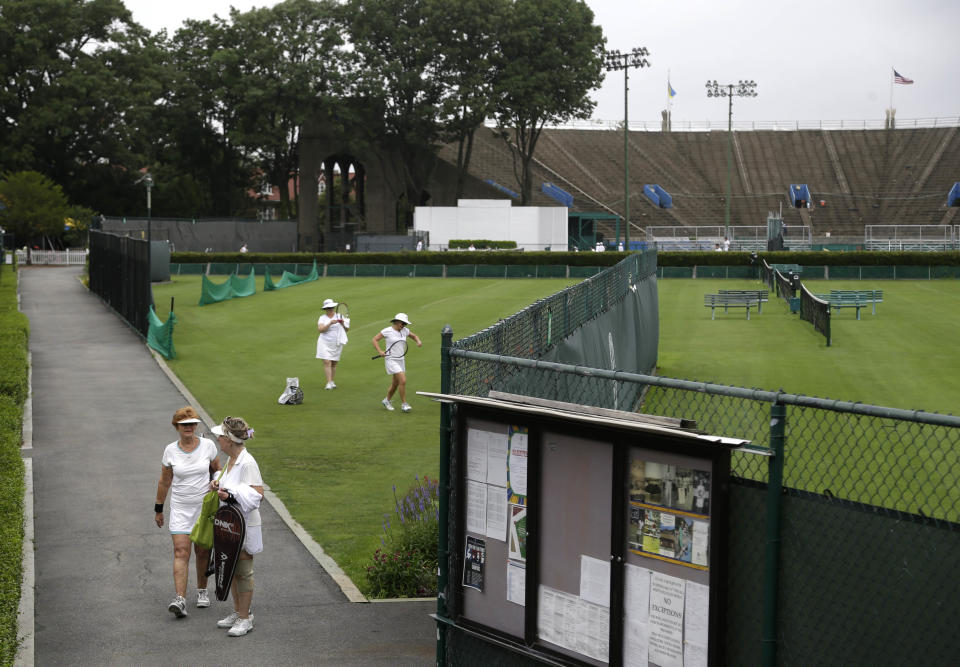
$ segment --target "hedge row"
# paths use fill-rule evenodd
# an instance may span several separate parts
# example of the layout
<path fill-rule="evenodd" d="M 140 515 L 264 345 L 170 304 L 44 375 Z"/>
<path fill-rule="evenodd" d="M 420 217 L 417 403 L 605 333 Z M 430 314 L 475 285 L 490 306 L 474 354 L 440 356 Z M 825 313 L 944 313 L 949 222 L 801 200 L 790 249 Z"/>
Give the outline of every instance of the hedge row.
<path fill-rule="evenodd" d="M 469 249 L 471 245 L 477 250 L 494 249 L 516 249 L 517 245 L 516 241 L 502 241 L 486 240 L 482 239 L 478 240 L 467 240 L 451 239 L 448 244 L 449 249 Z"/>
<path fill-rule="evenodd" d="M 20 450 L 22 431 L 22 406 L 27 394 L 27 345 L 29 326 L 27 318 L 18 311 L 16 295 L 16 275 L 9 267 L 0 265 L 0 343 L 0 368 L 4 369 L 0 377 L 0 665 L 13 664 L 17 648 L 17 614 L 19 605 L 22 567 L 24 472 Z"/>
<path fill-rule="evenodd" d="M 622 260 L 626 253 L 611 251 L 601 253 L 589 252 L 507 252 L 499 253 L 425 252 L 404 251 L 385 253 L 220 253 L 174 252 L 171 256 L 171 263 L 259 263 L 280 264 L 311 263 L 315 260 L 320 264 L 409 264 L 458 265 L 471 264 L 526 265 L 611 266 Z M 935 252 L 913 252 L 873 251 L 843 252 L 813 251 L 801 252 L 781 251 L 759 253 L 768 263 L 793 264 L 810 266 L 960 266 L 960 251 Z M 657 266 L 726 266 L 749 265 L 752 261 L 752 253 L 746 252 L 664 252 L 658 253 Z"/>

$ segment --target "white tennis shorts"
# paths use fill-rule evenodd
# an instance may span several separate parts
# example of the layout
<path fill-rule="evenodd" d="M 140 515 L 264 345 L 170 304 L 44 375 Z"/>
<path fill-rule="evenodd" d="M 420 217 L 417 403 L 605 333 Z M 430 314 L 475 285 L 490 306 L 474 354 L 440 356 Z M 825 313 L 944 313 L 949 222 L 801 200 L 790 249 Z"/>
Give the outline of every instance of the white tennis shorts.
<path fill-rule="evenodd" d="M 405 358 L 401 357 L 400 358 L 388 357 L 385 360 L 385 367 L 387 375 L 392 375 L 405 372 Z"/>
<path fill-rule="evenodd" d="M 331 343 L 326 340 L 324 336 L 320 336 L 317 343 L 316 358 L 326 360 L 335 361 L 339 361 L 342 351 L 343 345 L 336 343 Z"/>
<path fill-rule="evenodd" d="M 199 516 L 202 502 L 202 496 L 196 502 L 188 503 L 182 503 L 173 498 L 171 500 L 169 520 L 169 530 L 171 534 L 190 534 Z"/>

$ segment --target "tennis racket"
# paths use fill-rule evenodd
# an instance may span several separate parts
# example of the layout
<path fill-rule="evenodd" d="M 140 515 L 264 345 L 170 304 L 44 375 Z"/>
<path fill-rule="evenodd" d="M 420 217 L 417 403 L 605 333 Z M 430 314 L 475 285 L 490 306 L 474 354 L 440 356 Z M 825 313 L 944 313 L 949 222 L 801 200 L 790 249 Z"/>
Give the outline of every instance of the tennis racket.
<path fill-rule="evenodd" d="M 344 345 L 348 342 L 348 339 L 346 331 L 344 327 L 349 326 L 350 317 L 348 304 L 345 302 L 340 302 L 336 309 L 335 319 L 339 321 L 341 325 L 338 330 L 338 340 L 339 344 Z"/>
<path fill-rule="evenodd" d="M 383 357 L 389 359 L 398 359 L 404 357 L 408 348 L 405 340 L 398 340 L 391 344 L 387 349 L 384 355 L 377 355 L 370 358 L 374 360 Z"/>

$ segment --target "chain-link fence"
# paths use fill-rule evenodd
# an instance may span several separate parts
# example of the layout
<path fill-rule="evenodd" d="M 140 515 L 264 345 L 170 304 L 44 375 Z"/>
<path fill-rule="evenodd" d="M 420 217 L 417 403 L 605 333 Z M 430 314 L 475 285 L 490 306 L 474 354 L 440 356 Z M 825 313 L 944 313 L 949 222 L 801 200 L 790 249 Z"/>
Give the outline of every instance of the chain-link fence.
<path fill-rule="evenodd" d="M 955 571 L 960 545 L 960 417 L 645 375 L 542 360 L 551 342 L 550 314 L 568 298 L 561 292 L 486 330 L 455 343 L 447 350 L 449 375 L 444 378 L 444 393 L 481 396 L 497 391 L 610 408 L 619 387 L 639 397 L 636 409 L 643 413 L 691 420 L 705 433 L 747 439 L 771 456 L 732 453 L 728 540 L 729 545 L 724 637 L 726 663 L 733 665 L 894 664 L 952 664 L 960 650 L 960 635 L 955 630 L 960 604 L 960 578 Z M 569 310 L 577 316 L 553 324 L 552 337 L 566 335 L 617 298 L 596 285 L 580 284 L 583 304 Z M 609 277 L 602 274 L 593 281 L 616 286 L 623 270 Z M 454 659 L 461 648 L 452 646 Z"/>
<path fill-rule="evenodd" d="M 764 449 L 771 446 L 771 411 L 774 405 L 785 411 L 782 457 L 773 456 L 769 465 L 782 465 L 783 485 L 771 490 L 768 484 L 769 467 L 763 458 L 735 452 L 731 463 L 728 600 L 726 640 L 728 664 L 760 664 L 764 651 L 776 646 L 777 664 L 911 664 L 922 654 L 925 664 L 948 664 L 960 649 L 960 636 L 952 630 L 960 607 L 960 580 L 955 569 L 960 540 L 960 418 L 798 396 L 500 356 L 452 348 L 451 394 L 483 395 L 501 389 L 500 381 L 523 374 L 525 393 L 512 382 L 507 391 L 590 405 L 601 403 L 617 382 L 643 385 L 642 413 L 690 419 L 704 432 L 748 439 Z M 772 539 L 779 542 L 779 557 L 765 570 Z M 782 499 L 776 516 L 769 513 L 770 492 Z M 764 619 L 775 619 L 769 636 L 764 636 Z"/>

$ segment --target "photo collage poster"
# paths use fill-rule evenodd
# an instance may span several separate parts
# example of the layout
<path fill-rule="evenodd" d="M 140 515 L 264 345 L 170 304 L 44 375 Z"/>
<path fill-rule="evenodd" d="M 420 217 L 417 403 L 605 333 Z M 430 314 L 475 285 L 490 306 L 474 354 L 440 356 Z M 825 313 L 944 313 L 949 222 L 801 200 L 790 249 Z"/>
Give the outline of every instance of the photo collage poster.
<path fill-rule="evenodd" d="M 696 569 L 705 570 L 709 569 L 709 541 L 711 472 L 635 458 L 630 460 L 630 487 L 627 517 L 627 545 L 629 550 L 636 554 L 679 564 Z"/>

